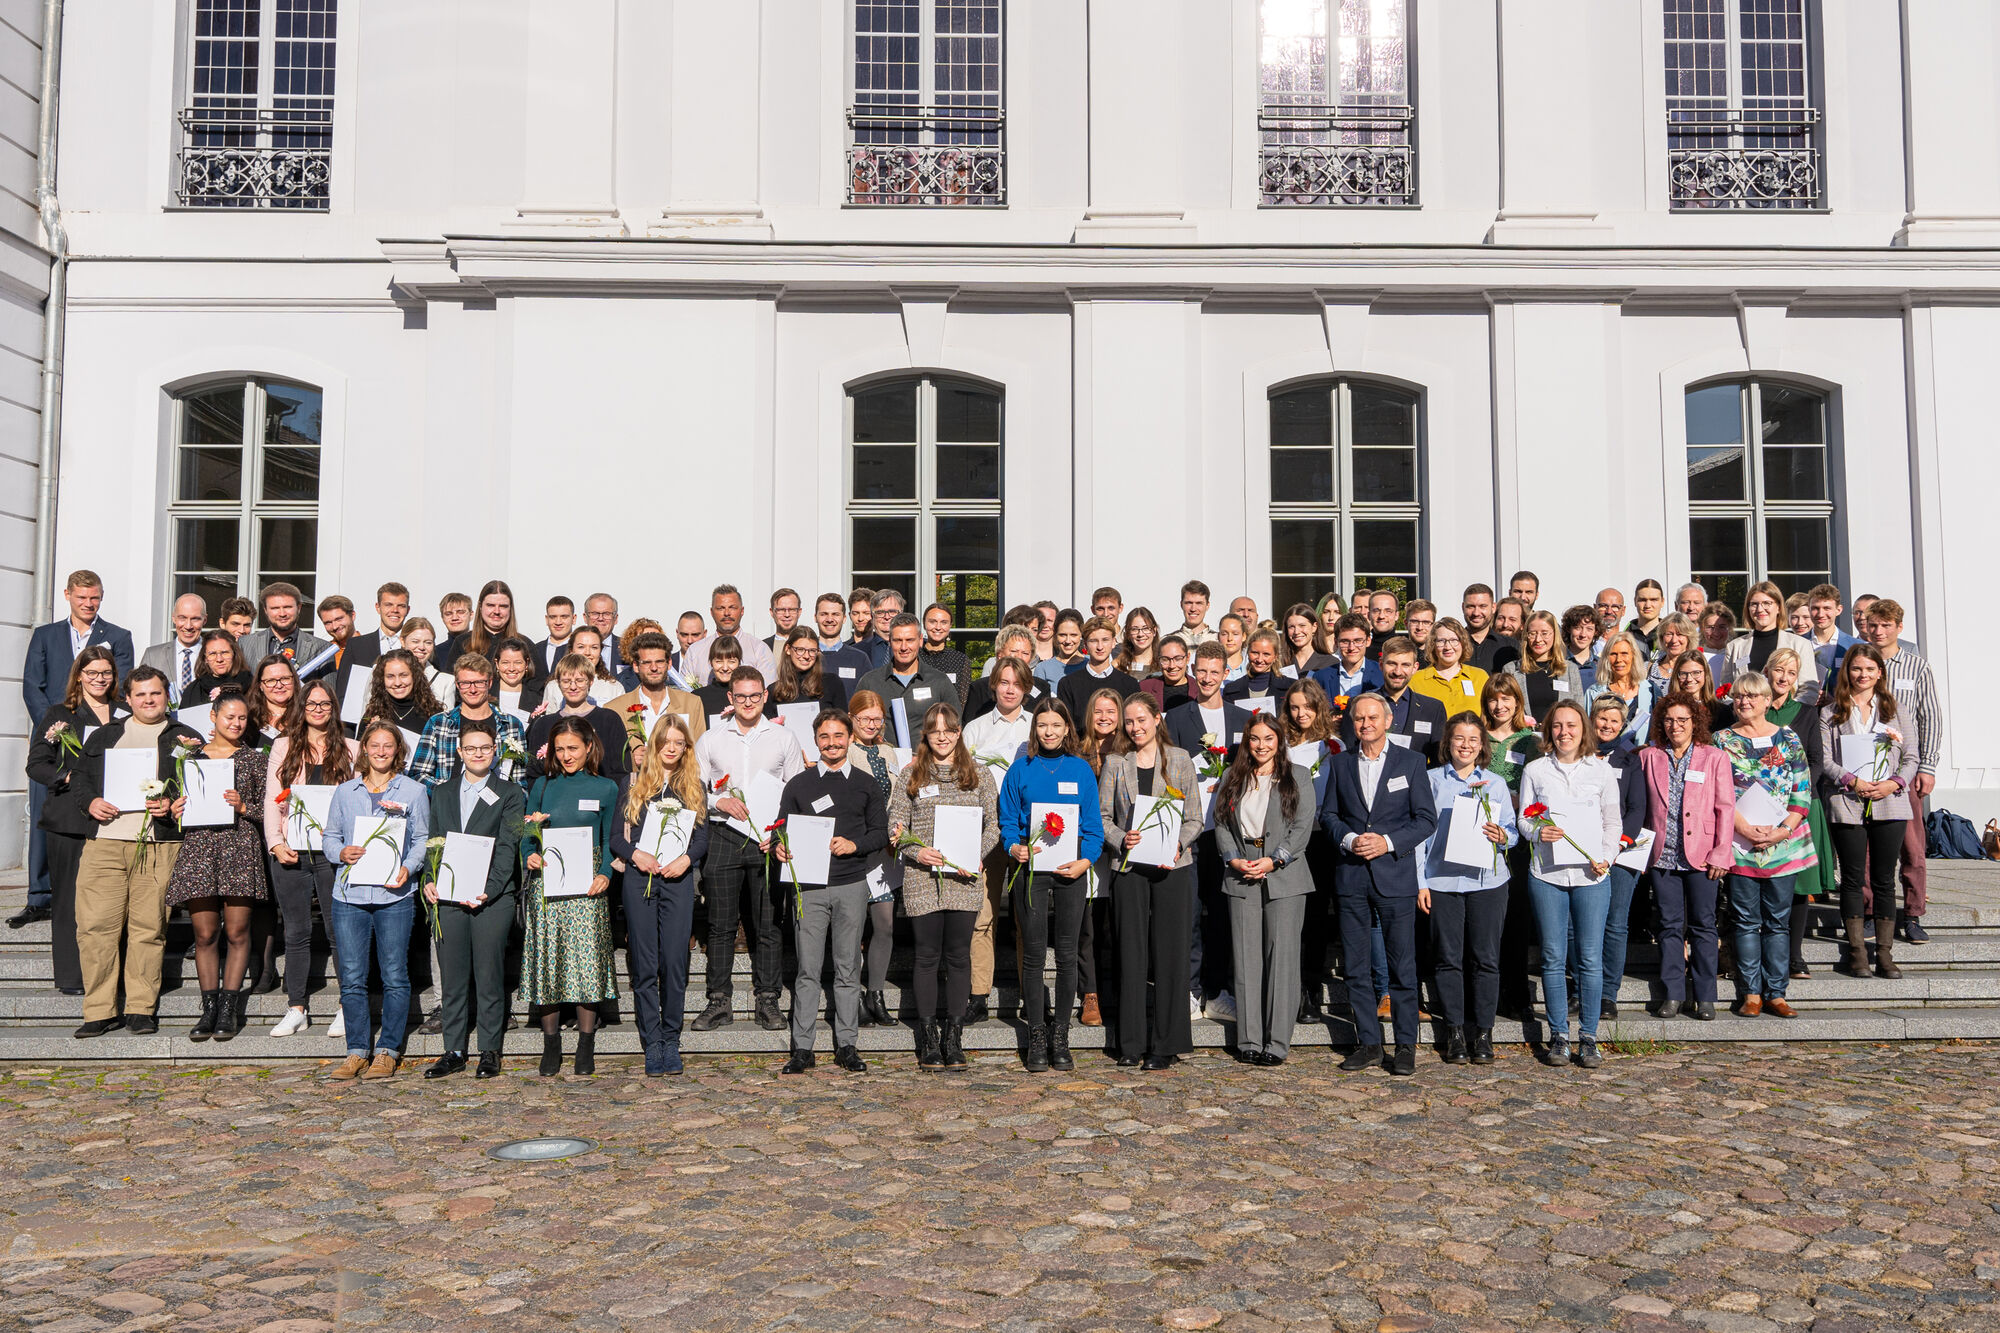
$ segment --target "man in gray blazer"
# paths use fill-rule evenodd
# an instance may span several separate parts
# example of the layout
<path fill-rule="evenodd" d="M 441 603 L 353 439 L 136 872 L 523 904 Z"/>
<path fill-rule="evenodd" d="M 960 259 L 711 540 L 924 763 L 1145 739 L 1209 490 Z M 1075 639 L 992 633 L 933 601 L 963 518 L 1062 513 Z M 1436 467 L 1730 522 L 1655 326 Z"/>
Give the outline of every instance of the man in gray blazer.
<path fill-rule="evenodd" d="M 300 618 L 304 599 L 300 590 L 289 582 L 272 582 L 263 589 L 260 600 L 267 628 L 253 630 L 239 641 L 246 666 L 253 672 L 266 657 L 275 654 L 287 655 L 301 669 L 332 644 L 300 626 Z"/>
<path fill-rule="evenodd" d="M 170 682 L 171 697 L 177 705 L 180 696 L 200 670 L 200 639 L 207 615 L 205 599 L 190 592 L 174 600 L 171 616 L 174 638 L 148 647 L 141 654 L 140 664 L 160 670 Z"/>

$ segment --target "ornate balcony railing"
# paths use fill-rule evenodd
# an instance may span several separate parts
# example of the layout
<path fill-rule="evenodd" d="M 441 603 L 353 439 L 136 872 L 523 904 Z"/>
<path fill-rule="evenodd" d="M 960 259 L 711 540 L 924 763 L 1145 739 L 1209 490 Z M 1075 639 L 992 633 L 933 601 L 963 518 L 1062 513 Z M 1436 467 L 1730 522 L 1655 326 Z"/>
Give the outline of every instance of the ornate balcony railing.
<path fill-rule="evenodd" d="M 331 111 L 326 109 L 226 109 L 184 109 L 179 116 L 182 131 L 175 197 L 181 206 L 194 207 L 324 210 L 328 209 L 331 149 Z"/>
<path fill-rule="evenodd" d="M 921 207 L 1004 206 L 1006 202 L 1004 111 L 997 108 L 906 107 L 853 107 L 849 108 L 848 201 L 852 205 Z"/>
<path fill-rule="evenodd" d="M 1266 207 L 1299 206 L 1345 207 L 1414 205 L 1416 184 L 1412 130 L 1415 111 L 1407 105 L 1363 106 L 1265 106 L 1259 114 L 1261 203 Z"/>
<path fill-rule="evenodd" d="M 1669 169 L 1670 207 L 1677 210 L 1813 209 L 1822 206 L 1821 157 L 1814 138 L 1820 115 L 1813 108 L 1778 112 L 1714 113 L 1678 111 L 1669 113 Z"/>

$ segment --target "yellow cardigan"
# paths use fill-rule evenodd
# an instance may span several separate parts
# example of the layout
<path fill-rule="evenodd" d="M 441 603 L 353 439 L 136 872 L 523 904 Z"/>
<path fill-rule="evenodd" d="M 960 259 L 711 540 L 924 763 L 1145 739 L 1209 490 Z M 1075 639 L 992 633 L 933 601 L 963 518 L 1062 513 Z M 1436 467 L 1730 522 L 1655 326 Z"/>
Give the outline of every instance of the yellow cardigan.
<path fill-rule="evenodd" d="M 1459 713 L 1478 712 L 1480 694 L 1488 678 L 1488 673 L 1471 665 L 1461 665 L 1456 676 L 1448 679 L 1440 675 L 1435 667 L 1424 667 L 1413 675 L 1409 683 L 1410 690 L 1438 701 L 1443 705 L 1447 719 Z"/>

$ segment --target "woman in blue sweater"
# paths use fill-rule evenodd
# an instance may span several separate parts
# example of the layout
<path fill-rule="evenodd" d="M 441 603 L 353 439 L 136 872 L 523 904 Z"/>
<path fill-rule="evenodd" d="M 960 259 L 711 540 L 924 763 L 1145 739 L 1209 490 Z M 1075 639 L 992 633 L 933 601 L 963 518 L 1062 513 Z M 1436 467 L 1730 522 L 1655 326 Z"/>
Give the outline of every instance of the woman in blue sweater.
<path fill-rule="evenodd" d="M 550 735 L 548 772 L 531 783 L 525 820 L 539 830 L 589 827 L 594 864 L 584 895 L 547 897 L 543 857 L 539 849 L 525 856 L 532 887 L 525 904 L 525 936 L 521 986 L 524 1001 L 537 1013 L 545 1039 L 539 1074 L 550 1077 L 561 1068 L 560 1005 L 576 1004 L 579 1034 L 575 1058 L 575 1073 L 593 1075 L 597 1003 L 617 997 L 607 896 L 613 859 L 612 841 L 620 789 L 614 780 L 599 775 L 602 751 L 596 731 L 584 717 L 559 717 Z M 573 884 L 583 868 L 565 867 L 565 879 Z M 523 849 L 542 844 L 523 839 Z"/>
<path fill-rule="evenodd" d="M 1077 731 L 1067 708 L 1055 699 L 1043 698 L 1033 709 L 1027 755 L 1009 768 L 999 796 L 1000 836 L 1016 866 L 1010 877 L 1011 906 L 1023 946 L 1022 1015 L 1028 1026 L 1024 1065 L 1031 1073 L 1074 1068 L 1066 1039 L 1076 992 L 1079 935 L 1088 889 L 1087 873 L 1102 849 L 1103 835 L 1097 779 L 1089 764 L 1077 754 Z M 1073 807 L 1076 858 L 1047 872 L 1032 869 L 1035 846 L 1049 847 L 1057 840 L 1033 813 L 1035 804 Z M 1057 964 L 1055 1027 L 1044 1027 L 1044 959 L 1052 936 Z"/>

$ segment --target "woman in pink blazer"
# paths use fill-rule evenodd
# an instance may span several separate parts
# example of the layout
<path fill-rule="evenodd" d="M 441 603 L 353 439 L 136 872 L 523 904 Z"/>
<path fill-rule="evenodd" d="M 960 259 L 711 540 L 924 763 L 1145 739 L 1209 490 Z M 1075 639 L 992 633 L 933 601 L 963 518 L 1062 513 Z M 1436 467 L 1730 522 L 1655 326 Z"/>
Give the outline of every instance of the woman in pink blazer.
<path fill-rule="evenodd" d="M 1648 1012 L 1668 1019 L 1677 1011 L 1703 1021 L 1713 1020 L 1716 995 L 1718 885 L 1733 867 L 1734 789 L 1728 757 L 1711 743 L 1706 702 L 1688 692 L 1669 693 L 1654 710 L 1649 746 L 1638 754 L 1647 784 L 1648 826 L 1656 832 L 1651 865 L 1662 926 L 1660 935 L 1661 975 L 1667 998 L 1649 1003 Z M 1692 967 L 1693 995 L 1687 995 L 1687 973 Z M 1691 957 L 1683 959 L 1683 940 L 1691 943 Z"/>

